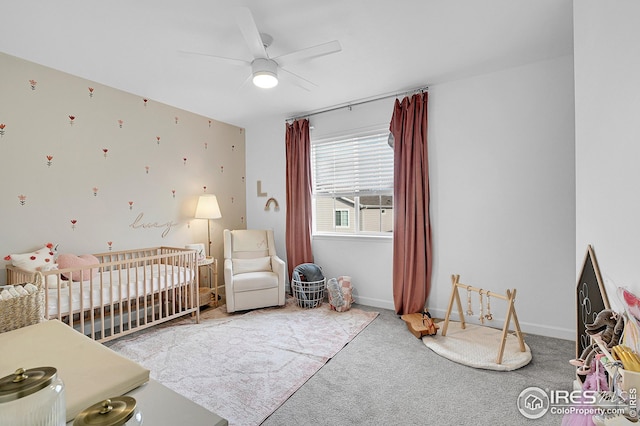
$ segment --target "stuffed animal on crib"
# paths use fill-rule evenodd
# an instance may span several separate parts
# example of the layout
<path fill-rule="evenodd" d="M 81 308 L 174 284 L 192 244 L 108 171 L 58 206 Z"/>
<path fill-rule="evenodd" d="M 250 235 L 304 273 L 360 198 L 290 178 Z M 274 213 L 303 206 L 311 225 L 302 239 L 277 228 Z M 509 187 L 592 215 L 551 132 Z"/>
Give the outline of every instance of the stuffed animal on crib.
<path fill-rule="evenodd" d="M 606 348 L 610 349 L 614 346 L 618 345 L 621 341 L 624 329 L 624 320 L 623 316 L 610 309 L 606 309 L 599 312 L 593 323 L 586 325 L 586 332 L 590 335 L 599 335 Z M 579 358 L 571 360 L 570 364 L 578 367 L 577 373 L 583 375 L 591 372 L 591 365 L 593 357 L 600 352 L 597 344 L 593 343 L 585 348 Z"/>

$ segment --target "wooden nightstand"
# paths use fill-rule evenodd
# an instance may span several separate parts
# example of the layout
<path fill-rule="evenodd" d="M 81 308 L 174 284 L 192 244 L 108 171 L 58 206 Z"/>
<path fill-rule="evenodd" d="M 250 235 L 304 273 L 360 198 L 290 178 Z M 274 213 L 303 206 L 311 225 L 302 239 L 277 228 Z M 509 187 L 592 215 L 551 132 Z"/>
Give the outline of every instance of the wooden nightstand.
<path fill-rule="evenodd" d="M 201 300 L 200 305 L 203 306 L 210 303 L 210 298 L 204 297 L 203 299 L 202 295 L 205 294 L 213 295 L 214 303 L 215 306 L 218 306 L 218 274 L 217 259 L 212 257 L 206 257 L 205 259 L 198 262 L 199 268 L 207 268 L 208 283 L 208 287 L 203 287 L 202 283 L 200 288 Z M 209 290 L 204 290 L 204 294 L 202 289 L 207 289 Z"/>

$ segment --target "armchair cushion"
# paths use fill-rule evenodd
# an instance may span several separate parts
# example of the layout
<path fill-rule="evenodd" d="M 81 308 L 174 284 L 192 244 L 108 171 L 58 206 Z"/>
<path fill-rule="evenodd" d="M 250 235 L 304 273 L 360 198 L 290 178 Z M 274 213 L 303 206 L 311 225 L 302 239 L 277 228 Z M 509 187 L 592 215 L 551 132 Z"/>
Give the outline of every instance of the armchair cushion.
<path fill-rule="evenodd" d="M 268 255 L 267 257 L 262 257 L 250 259 L 232 259 L 233 274 L 235 275 L 240 274 L 252 272 L 272 271 L 271 259 Z"/>
<path fill-rule="evenodd" d="M 277 289 L 279 285 L 278 275 L 271 272 L 253 272 L 234 276 L 234 290 L 236 293 L 249 292 L 258 290 L 273 289 Z"/>
<path fill-rule="evenodd" d="M 267 232 L 263 230 L 243 230 L 240 232 L 233 232 L 233 252 L 260 252 L 269 250 L 269 246 Z"/>

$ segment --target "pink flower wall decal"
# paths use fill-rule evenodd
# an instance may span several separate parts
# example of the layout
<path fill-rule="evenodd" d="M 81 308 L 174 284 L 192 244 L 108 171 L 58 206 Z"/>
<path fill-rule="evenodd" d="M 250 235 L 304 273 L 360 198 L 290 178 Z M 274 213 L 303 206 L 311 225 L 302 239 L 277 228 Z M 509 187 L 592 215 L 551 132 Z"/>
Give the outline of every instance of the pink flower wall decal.
<path fill-rule="evenodd" d="M 234 201 L 234 197 L 231 197 L 231 202 L 233 205 Z"/>
<path fill-rule="evenodd" d="M 146 108 L 148 101 L 148 99 L 144 98 L 143 99 L 143 104 Z"/>
<path fill-rule="evenodd" d="M 36 89 L 37 81 L 36 81 L 32 79 L 29 80 L 29 81 L 31 89 L 31 90 L 35 90 Z"/>
<path fill-rule="evenodd" d="M 185 166 L 186 164 L 187 158 L 185 157 L 183 157 L 183 162 Z"/>
<path fill-rule="evenodd" d="M 124 127 L 123 126 L 123 120 L 119 119 L 118 122 L 120 128 Z"/>
<path fill-rule="evenodd" d="M 26 198 L 28 198 L 24 195 L 19 195 L 18 197 L 20 204 L 24 206 L 26 203 Z"/>
<path fill-rule="evenodd" d="M 3 136 L 5 132 L 5 130 L 4 130 L 6 126 L 4 123 L 0 123 L 0 136 Z"/>
<path fill-rule="evenodd" d="M 71 219 L 70 221 L 72 225 L 72 229 L 75 230 L 77 221 L 76 219 Z"/>
<path fill-rule="evenodd" d="M 69 115 L 68 117 L 70 121 L 70 125 L 72 126 L 76 117 L 72 115 Z"/>
<path fill-rule="evenodd" d="M 204 186 L 203 187 L 203 192 L 207 193 L 206 192 L 206 188 L 208 187 Z"/>
<path fill-rule="evenodd" d="M 161 136 L 160 138 L 160 136 L 156 136 L 158 146 L 160 143 Z"/>
<path fill-rule="evenodd" d="M 204 142 L 204 145 L 205 149 L 208 149 L 208 143 L 206 142 Z"/>
<path fill-rule="evenodd" d="M 149 166 L 145 166 L 146 175 L 147 173 L 148 175 L 150 167 Z"/>
<path fill-rule="evenodd" d="M 48 161 L 47 160 L 47 165 L 50 166 L 51 166 L 53 157 L 52 155 L 47 155 L 46 157 Z"/>
<path fill-rule="evenodd" d="M 208 120 L 208 122 L 209 128 L 210 128 L 212 124 L 212 120 Z"/>
<path fill-rule="evenodd" d="M 94 196 L 97 196 L 98 190 L 100 188 L 96 187 L 91 188 L 93 189 L 93 192 Z"/>
<path fill-rule="evenodd" d="M 241 223 L 244 223 L 244 216 L 241 216 Z"/>
<path fill-rule="evenodd" d="M 106 160 L 108 153 L 108 149 L 106 148 L 104 148 L 102 149 L 104 157 Z"/>
<path fill-rule="evenodd" d="M 175 198 L 176 190 L 174 189 L 171 190 L 172 194 L 172 197 Z"/>
<path fill-rule="evenodd" d="M 220 170 L 222 174 L 224 171 L 224 166 L 220 166 Z"/>
<path fill-rule="evenodd" d="M 230 146 L 232 147 L 232 151 L 235 151 L 235 145 Z"/>
<path fill-rule="evenodd" d="M 130 201 L 128 202 L 130 210 L 132 210 L 132 209 L 134 202 L 132 201 Z"/>
<path fill-rule="evenodd" d="M 90 87 L 88 87 L 89 95 L 90 98 L 94 97 L 93 96 L 94 88 Z"/>
<path fill-rule="evenodd" d="M 108 241 L 107 243 L 108 247 L 109 252 L 110 251 L 112 250 L 112 246 L 113 242 L 112 241 Z"/>
<path fill-rule="evenodd" d="M 174 117 L 175 123 L 176 124 L 178 124 L 179 120 L 179 117 L 177 116 Z"/>
<path fill-rule="evenodd" d="M 243 175 L 241 178 L 242 183 L 246 182 L 245 181 L 245 177 Z"/>

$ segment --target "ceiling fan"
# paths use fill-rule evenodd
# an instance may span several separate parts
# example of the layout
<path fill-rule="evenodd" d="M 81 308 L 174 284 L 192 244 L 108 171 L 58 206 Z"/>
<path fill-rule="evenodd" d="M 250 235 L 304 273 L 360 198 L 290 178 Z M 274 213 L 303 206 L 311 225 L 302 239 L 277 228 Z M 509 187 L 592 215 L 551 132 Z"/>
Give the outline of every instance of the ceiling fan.
<path fill-rule="evenodd" d="M 313 58 L 336 53 L 342 51 L 340 43 L 336 40 L 306 48 L 272 58 L 268 56 L 266 49 L 271 45 L 273 39 L 270 35 L 259 32 L 251 12 L 248 8 L 240 7 L 235 10 L 236 21 L 253 57 L 251 61 L 240 59 L 224 57 L 203 53 L 182 51 L 186 53 L 212 57 L 227 63 L 243 64 L 251 67 L 251 73 L 250 77 L 255 85 L 262 88 L 271 88 L 277 86 L 279 75 L 288 80 L 307 91 L 318 86 L 306 79 L 285 69 L 287 65 L 296 63 Z"/>

